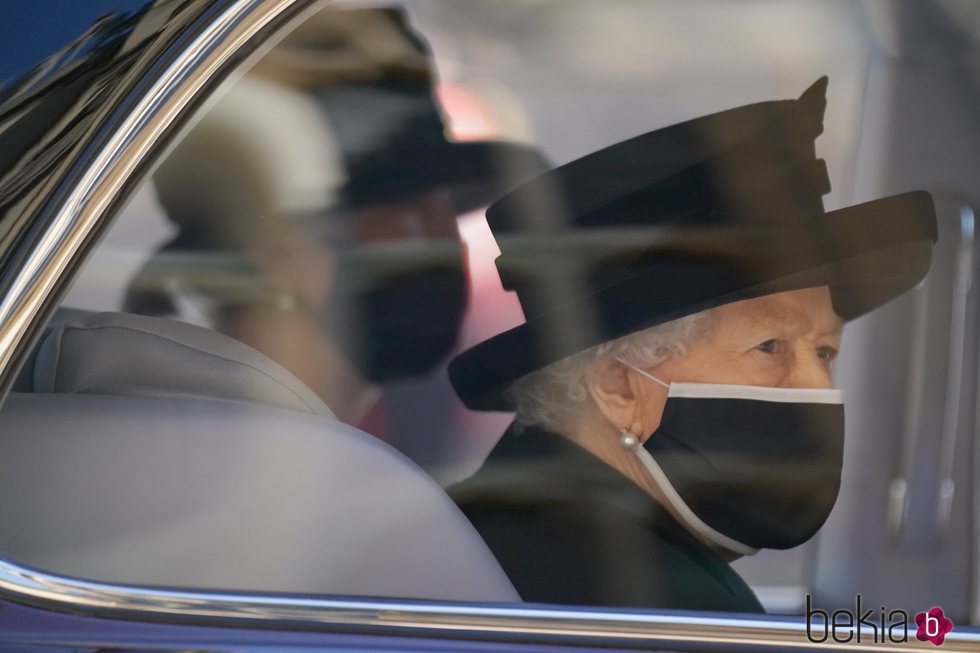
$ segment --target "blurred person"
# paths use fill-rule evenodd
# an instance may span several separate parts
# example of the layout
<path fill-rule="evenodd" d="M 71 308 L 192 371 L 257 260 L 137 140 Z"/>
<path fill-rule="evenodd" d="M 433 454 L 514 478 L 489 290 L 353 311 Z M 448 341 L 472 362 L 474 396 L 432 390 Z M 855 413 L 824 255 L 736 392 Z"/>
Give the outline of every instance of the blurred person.
<path fill-rule="evenodd" d="M 456 215 L 486 204 L 545 166 L 534 149 L 512 142 L 450 140 L 433 92 L 433 64 L 428 46 L 399 8 L 324 10 L 298 28 L 264 58 L 202 117 L 153 177 L 162 207 L 179 231 L 131 282 L 125 308 L 131 312 L 178 316 L 182 307 L 201 307 L 208 325 L 249 344 L 286 367 L 317 393 L 342 421 L 357 424 L 377 399 L 382 383 L 429 374 L 450 352 L 458 333 L 467 298 L 465 254 L 456 226 Z"/>
<path fill-rule="evenodd" d="M 831 363 L 839 351 L 842 325 L 915 286 L 927 272 L 936 235 L 935 215 L 930 194 L 918 190 L 826 213 L 821 197 L 831 189 L 824 162 L 815 156 L 815 140 L 822 131 L 827 79 L 821 78 L 798 99 L 751 104 L 650 132 L 591 154 L 534 179 L 492 205 L 486 215 L 502 252 L 496 263 L 503 285 L 518 294 L 527 322 L 473 346 L 450 362 L 450 379 L 470 409 L 515 411 L 515 421 L 474 476 L 451 489 L 451 494 L 488 543 L 524 600 L 535 602 L 720 611 L 763 612 L 755 594 L 727 563 L 764 548 L 787 549 L 809 540 L 827 519 L 839 491 L 844 435 L 843 396 L 832 386 Z"/>

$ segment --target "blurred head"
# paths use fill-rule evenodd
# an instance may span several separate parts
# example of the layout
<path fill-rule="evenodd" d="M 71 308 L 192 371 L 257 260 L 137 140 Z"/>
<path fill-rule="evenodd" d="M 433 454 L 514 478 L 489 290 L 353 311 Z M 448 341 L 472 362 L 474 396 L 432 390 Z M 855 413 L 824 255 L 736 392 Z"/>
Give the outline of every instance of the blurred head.
<path fill-rule="evenodd" d="M 320 393 L 335 412 L 344 409 L 328 398 L 332 390 L 416 377 L 432 372 L 455 344 L 467 298 L 463 246 L 456 227 L 456 215 L 483 206 L 545 165 L 534 148 L 503 141 L 458 142 L 451 139 L 435 94 L 434 66 L 427 43 L 410 25 L 405 12 L 396 8 L 327 9 L 292 33 L 211 106 L 154 175 L 162 206 L 180 232 L 132 283 L 126 310 L 161 315 L 172 314 L 181 294 L 204 300 L 212 325 L 270 355 Z"/>
<path fill-rule="evenodd" d="M 274 239 L 262 239 L 253 244 L 255 259 L 261 262 L 262 272 L 293 298 L 285 304 L 313 327 L 337 349 L 362 380 L 374 384 L 427 374 L 449 353 L 456 340 L 466 303 L 465 251 L 456 226 L 456 214 L 444 189 L 434 188 L 411 196 L 372 204 L 345 212 L 327 230 L 297 225 L 279 247 Z"/>
<path fill-rule="evenodd" d="M 180 232 L 132 283 L 128 310 L 160 314 L 175 313 L 174 307 L 146 306 L 146 300 L 184 293 L 204 302 L 214 326 L 267 353 L 317 389 L 313 371 L 325 367 L 329 376 L 347 378 L 337 365 L 370 384 L 428 373 L 448 353 L 455 341 L 466 299 L 463 253 L 448 185 L 433 180 L 391 196 L 362 198 L 356 203 L 343 201 L 340 190 L 350 183 L 338 145 L 314 98 L 276 84 L 246 77 L 214 106 L 157 171 L 155 179 L 163 207 Z"/>

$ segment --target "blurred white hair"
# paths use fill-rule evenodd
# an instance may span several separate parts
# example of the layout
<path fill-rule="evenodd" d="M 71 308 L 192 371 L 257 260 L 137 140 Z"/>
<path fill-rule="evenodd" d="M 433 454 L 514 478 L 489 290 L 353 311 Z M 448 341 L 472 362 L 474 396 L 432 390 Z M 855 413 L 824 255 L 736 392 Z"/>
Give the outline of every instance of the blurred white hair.
<path fill-rule="evenodd" d="M 571 421 L 581 416 L 583 410 L 593 405 L 585 384 L 592 363 L 601 358 L 619 358 L 639 368 L 653 367 L 673 355 L 684 356 L 688 345 L 709 335 L 713 324 L 711 311 L 703 311 L 606 342 L 561 360 L 517 380 L 509 387 L 508 396 L 516 410 L 516 422 L 519 427 L 538 426 L 561 434 Z"/>

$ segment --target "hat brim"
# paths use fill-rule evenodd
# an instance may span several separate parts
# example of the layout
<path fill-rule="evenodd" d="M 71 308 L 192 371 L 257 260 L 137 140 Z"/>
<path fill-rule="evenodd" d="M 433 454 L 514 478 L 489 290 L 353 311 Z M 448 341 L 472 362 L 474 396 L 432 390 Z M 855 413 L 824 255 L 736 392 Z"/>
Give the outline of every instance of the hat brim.
<path fill-rule="evenodd" d="M 363 166 L 352 171 L 352 177 L 340 190 L 339 196 L 344 205 L 356 207 L 402 199 L 440 187 L 448 189 L 455 211 L 460 214 L 488 205 L 522 183 L 547 170 L 550 166 L 537 149 L 520 143 L 507 141 L 444 141 L 422 148 L 396 152 L 379 153 Z"/>
<path fill-rule="evenodd" d="M 513 410 L 506 392 L 514 381 L 545 366 L 599 344 L 676 319 L 728 303 L 791 290 L 829 286 L 835 311 L 845 320 L 853 319 L 887 302 L 919 283 L 928 271 L 937 234 L 934 208 L 929 193 L 919 191 L 888 197 L 801 220 L 766 232 L 748 231 L 720 235 L 718 231 L 677 229 L 643 249 L 653 263 L 584 297 L 526 321 L 461 353 L 450 364 L 449 373 L 453 386 L 466 406 L 474 410 Z"/>

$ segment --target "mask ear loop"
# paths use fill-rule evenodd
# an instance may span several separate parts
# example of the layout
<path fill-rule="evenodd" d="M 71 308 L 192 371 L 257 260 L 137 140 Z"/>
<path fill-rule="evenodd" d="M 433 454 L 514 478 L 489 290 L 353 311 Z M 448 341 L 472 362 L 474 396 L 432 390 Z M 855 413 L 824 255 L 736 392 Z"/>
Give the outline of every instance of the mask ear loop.
<path fill-rule="evenodd" d="M 708 540 L 721 547 L 741 555 L 752 556 L 759 550 L 726 536 L 709 526 L 697 516 L 680 496 L 654 458 L 642 447 L 637 436 L 624 427 L 620 431 L 620 444 L 627 451 L 633 452 L 651 475 L 657 485 L 688 527 L 699 533 Z M 616 356 L 616 360 L 644 376 L 669 389 L 670 385 Z"/>
<path fill-rule="evenodd" d="M 642 447 L 638 447 L 633 450 L 652 477 L 670 505 L 676 510 L 680 520 L 691 530 L 699 534 L 705 539 L 718 546 L 743 556 L 752 556 L 760 550 L 727 536 L 711 527 L 698 517 L 678 493 L 654 457 Z"/>
<path fill-rule="evenodd" d="M 614 359 L 645 377 L 668 389 L 670 388 L 670 384 L 663 381 L 656 377 L 624 360 L 620 356 L 616 356 Z"/>

